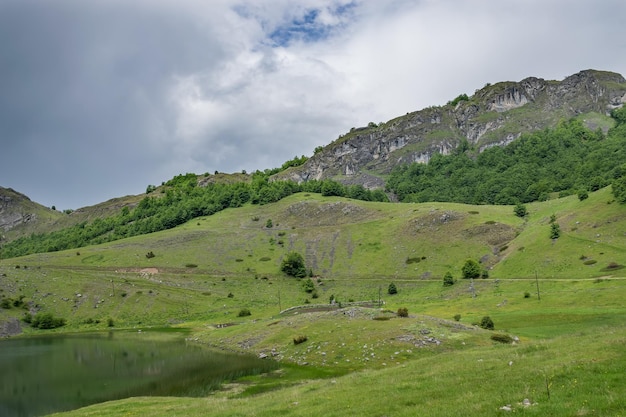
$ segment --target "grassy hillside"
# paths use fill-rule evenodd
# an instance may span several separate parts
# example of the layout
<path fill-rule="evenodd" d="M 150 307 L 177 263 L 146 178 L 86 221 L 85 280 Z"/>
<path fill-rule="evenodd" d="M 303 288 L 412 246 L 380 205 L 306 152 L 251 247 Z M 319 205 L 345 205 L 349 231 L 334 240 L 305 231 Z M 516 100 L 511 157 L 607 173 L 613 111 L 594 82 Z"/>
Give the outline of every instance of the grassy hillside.
<path fill-rule="evenodd" d="M 141 398 L 106 403 L 63 415 L 181 414 L 202 415 L 263 415 L 498 415 L 500 407 L 510 405 L 514 411 L 537 415 L 619 415 L 626 412 L 619 399 L 623 390 L 625 326 L 626 265 L 626 207 L 613 203 L 609 189 L 602 189 L 581 202 L 575 196 L 528 205 L 527 219 L 515 217 L 512 206 L 474 206 L 446 203 L 410 204 L 372 203 L 301 193 L 272 204 L 229 209 L 208 217 L 196 219 L 175 229 L 70 251 L 41 254 L 0 261 L 0 296 L 14 300 L 22 296 L 29 305 L 67 319 L 67 326 L 51 332 L 108 329 L 109 318 L 116 328 L 171 325 L 191 328 L 198 343 L 271 356 L 285 363 L 304 364 L 321 378 L 299 381 L 297 368 L 285 367 L 280 373 L 243 381 L 205 399 Z M 288 251 L 301 252 L 313 274 L 318 299 L 303 290 L 302 281 L 280 274 L 280 262 Z M 465 259 L 474 258 L 490 269 L 488 278 L 470 282 L 459 277 Z M 516 344 L 500 344 L 489 338 L 494 332 L 472 326 L 486 316 L 493 318 L 496 332 L 519 338 Z M 0 309 L 0 321 L 22 317 L 24 308 Z M 549 239 L 551 215 L 561 227 L 560 239 Z M 457 280 L 454 286 L 443 288 L 442 277 L 449 270 Z M 409 318 L 395 317 L 399 307 L 408 307 Z M 389 283 L 395 283 L 399 294 L 387 295 Z M 308 338 L 303 344 L 292 343 L 298 335 Z M 251 316 L 238 317 L 244 307 L 250 310 Z M 329 306 L 331 294 L 342 305 Z M 374 301 L 370 306 L 356 305 L 358 301 Z M 525 398 L 532 403 L 526 408 L 521 403 Z M 42 332 L 24 327 L 27 333 Z"/>

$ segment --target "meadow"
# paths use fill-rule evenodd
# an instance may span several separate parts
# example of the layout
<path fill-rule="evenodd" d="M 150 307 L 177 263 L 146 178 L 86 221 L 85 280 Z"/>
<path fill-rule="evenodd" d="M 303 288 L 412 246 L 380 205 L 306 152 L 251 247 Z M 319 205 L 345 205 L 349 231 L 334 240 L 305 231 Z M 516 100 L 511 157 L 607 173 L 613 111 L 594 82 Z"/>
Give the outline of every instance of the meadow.
<path fill-rule="evenodd" d="M 600 415 L 625 415 L 626 333 L 626 279 L 626 207 L 612 202 L 610 189 L 602 189 L 580 202 L 575 196 L 529 204 L 527 218 L 516 217 L 511 206 L 477 206 L 449 203 L 399 204 L 365 202 L 301 192 L 273 204 L 246 206 L 195 219 L 175 229 L 69 251 L 33 255 L 0 261 L 1 297 L 23 300 L 68 321 L 66 326 L 46 332 L 72 332 L 169 326 L 190 329 L 190 339 L 199 344 L 261 355 L 284 364 L 278 372 L 234 381 L 206 398 L 129 398 L 59 414 L 64 416 L 155 415 L 275 416 L 359 415 L 370 416 L 479 416 L 512 413 L 543 416 Z M 302 253 L 311 272 L 317 298 L 303 290 L 303 281 L 280 273 L 281 260 L 290 250 Z M 467 258 L 479 260 L 488 271 L 488 279 L 462 280 L 461 267 Z M 0 319 L 23 317 L 24 308 L 0 309 Z M 551 217 L 561 226 L 561 237 L 549 239 Z M 495 330 L 485 330 L 476 325 L 487 315 L 494 321 Z M 442 276 L 450 271 L 457 282 L 444 288 Z M 508 335 L 514 343 L 500 343 L 492 335 Z M 398 294 L 387 294 L 390 282 L 398 288 Z M 399 308 L 407 308 L 409 317 L 397 317 Z M 26 335 L 42 331 L 23 326 Z M 239 315 L 244 308 L 252 314 Z"/>

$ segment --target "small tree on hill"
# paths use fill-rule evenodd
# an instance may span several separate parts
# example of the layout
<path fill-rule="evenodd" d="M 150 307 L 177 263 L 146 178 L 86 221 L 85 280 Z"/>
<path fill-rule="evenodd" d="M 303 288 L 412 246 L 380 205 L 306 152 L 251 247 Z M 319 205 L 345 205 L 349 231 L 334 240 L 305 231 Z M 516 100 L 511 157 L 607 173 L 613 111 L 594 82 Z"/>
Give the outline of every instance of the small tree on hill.
<path fill-rule="evenodd" d="M 481 268 L 478 262 L 472 259 L 467 259 L 464 264 L 462 268 L 462 277 L 465 279 L 473 279 L 481 277 Z"/>
<path fill-rule="evenodd" d="M 528 214 L 526 206 L 522 204 L 517 204 L 514 208 L 514 213 L 517 217 L 524 218 Z"/>
<path fill-rule="evenodd" d="M 281 266 L 281 271 L 287 274 L 294 277 L 301 278 L 306 277 L 307 273 L 304 260 L 301 254 L 294 252 L 289 252 L 283 260 Z"/>
<path fill-rule="evenodd" d="M 495 326 L 493 320 L 488 316 L 484 316 L 481 321 L 479 325 L 481 328 L 489 330 L 493 330 Z"/>
<path fill-rule="evenodd" d="M 396 286 L 393 282 L 389 284 L 388 290 L 388 294 L 393 295 L 393 294 L 397 294 L 398 291 Z"/>
<path fill-rule="evenodd" d="M 454 279 L 451 273 L 449 271 L 444 275 L 443 280 L 443 286 L 450 286 L 454 285 Z"/>

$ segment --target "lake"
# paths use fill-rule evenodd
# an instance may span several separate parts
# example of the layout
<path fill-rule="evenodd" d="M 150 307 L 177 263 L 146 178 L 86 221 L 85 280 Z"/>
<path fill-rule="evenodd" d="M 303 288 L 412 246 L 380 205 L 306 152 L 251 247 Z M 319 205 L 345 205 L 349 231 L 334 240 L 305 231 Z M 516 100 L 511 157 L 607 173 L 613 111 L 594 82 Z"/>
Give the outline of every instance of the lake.
<path fill-rule="evenodd" d="M 71 335 L 57 335 L 9 339 L 0 341 L 0 417 L 23 417 L 36 416 L 79 408 L 90 404 L 135 396 L 203 396 L 218 388 L 223 382 L 237 377 L 265 372 L 277 368 L 277 364 L 270 360 L 212 350 L 186 342 L 183 334 L 140 331 Z"/>

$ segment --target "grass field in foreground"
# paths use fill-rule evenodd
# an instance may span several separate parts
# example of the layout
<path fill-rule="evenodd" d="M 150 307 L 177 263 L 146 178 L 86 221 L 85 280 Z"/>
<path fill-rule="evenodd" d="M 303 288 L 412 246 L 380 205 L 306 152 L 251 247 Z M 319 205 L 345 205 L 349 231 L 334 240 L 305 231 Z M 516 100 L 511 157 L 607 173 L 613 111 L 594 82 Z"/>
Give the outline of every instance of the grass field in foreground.
<path fill-rule="evenodd" d="M 302 364 L 311 374 L 286 365 L 282 373 L 237 382 L 228 389 L 202 399 L 172 398 L 135 398 L 97 405 L 62 415 L 208 415 L 240 416 L 290 415 L 443 416 L 456 415 L 479 416 L 507 413 L 499 408 L 510 404 L 513 412 L 534 415 L 624 415 L 626 324 L 626 268 L 605 269 L 609 264 L 626 265 L 626 208 L 611 202 L 607 188 L 580 202 L 574 197 L 531 204 L 527 220 L 514 217 L 511 207 L 469 206 L 454 204 L 383 204 L 299 194 L 272 205 L 249 206 L 194 220 L 176 229 L 87 248 L 0 261 L 0 296 L 15 299 L 22 295 L 28 304 L 67 319 L 68 325 L 54 332 L 108 331 L 108 318 L 114 322 L 114 329 L 159 326 L 187 327 L 198 343 L 257 354 L 262 353 L 286 363 Z M 280 274 L 280 259 L 290 250 L 301 252 L 314 273 L 318 299 L 304 292 L 301 281 Z M 459 278 L 461 265 L 469 257 L 482 260 L 491 277 L 470 282 Z M 491 332 L 474 327 L 484 315 L 493 318 L 495 331 L 520 338 L 516 345 L 505 345 L 490 340 Z M 318 303 L 327 307 L 332 294 L 344 308 L 320 311 L 299 310 L 278 314 L 289 307 Z M 550 218 L 554 214 L 563 234 L 555 242 L 548 238 Z M 349 301 L 377 301 L 381 296 L 384 310 L 353 306 Z M 0 321 L 23 316 L 23 308 L 0 309 Z M 452 287 L 443 287 L 441 277 L 450 270 L 458 280 Z M 409 308 L 409 318 L 393 317 L 399 307 Z M 391 281 L 399 288 L 396 296 L 385 293 Z M 293 337 L 306 336 L 308 341 L 295 346 Z M 237 317 L 242 308 L 250 308 L 251 316 Z M 534 405 L 519 405 L 526 398 Z M 272 218 L 273 228 L 264 226 Z"/>

